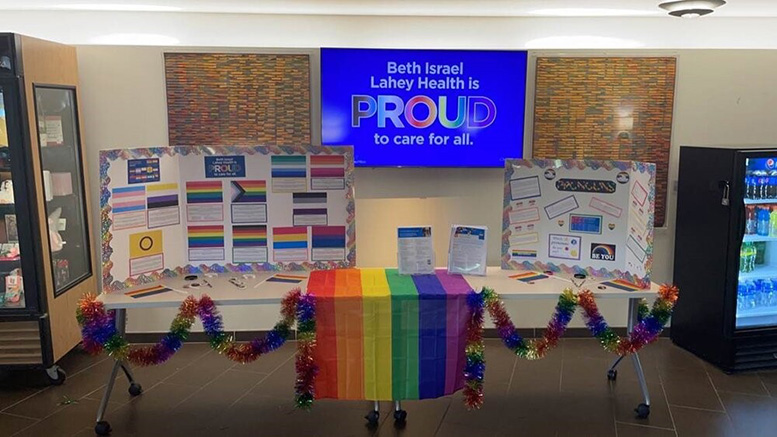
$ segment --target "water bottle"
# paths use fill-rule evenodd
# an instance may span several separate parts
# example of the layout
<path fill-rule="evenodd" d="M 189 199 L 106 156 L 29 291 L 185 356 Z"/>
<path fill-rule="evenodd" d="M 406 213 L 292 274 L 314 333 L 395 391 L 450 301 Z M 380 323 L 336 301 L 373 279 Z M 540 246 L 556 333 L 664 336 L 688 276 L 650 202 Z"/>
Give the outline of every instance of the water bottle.
<path fill-rule="evenodd" d="M 749 248 L 749 257 L 748 268 L 751 273 L 755 268 L 757 255 L 757 250 L 756 246 L 752 243 L 750 243 Z"/>
<path fill-rule="evenodd" d="M 745 295 L 744 304 L 745 309 L 752 309 L 755 305 L 754 301 L 754 297 L 756 293 L 756 284 L 752 281 L 747 281 L 746 286 L 746 291 Z"/>
<path fill-rule="evenodd" d="M 759 298 L 762 292 L 763 281 L 759 279 L 754 281 L 752 292 L 749 296 L 747 305 L 749 309 L 753 309 L 758 307 Z"/>
<path fill-rule="evenodd" d="M 746 282 L 739 281 L 737 291 L 737 310 L 741 310 L 745 309 L 746 296 L 747 292 L 747 286 Z"/>
<path fill-rule="evenodd" d="M 767 306 L 771 307 L 776 306 L 777 306 L 777 278 L 773 278 L 772 280 L 771 278 L 772 286 L 772 292 L 768 297 L 767 302 Z"/>
<path fill-rule="evenodd" d="M 757 215 L 757 234 L 761 236 L 769 236 L 769 229 L 770 225 L 769 220 L 770 220 L 769 211 L 765 207 L 763 208 L 759 207 Z"/>
<path fill-rule="evenodd" d="M 755 207 L 751 206 L 748 206 L 746 216 L 746 234 L 751 235 L 756 234 L 757 228 L 757 224 L 755 211 Z"/>
<path fill-rule="evenodd" d="M 760 307 L 766 307 L 770 306 L 771 299 L 774 294 L 773 282 L 769 278 L 763 281 L 760 298 L 758 302 Z"/>

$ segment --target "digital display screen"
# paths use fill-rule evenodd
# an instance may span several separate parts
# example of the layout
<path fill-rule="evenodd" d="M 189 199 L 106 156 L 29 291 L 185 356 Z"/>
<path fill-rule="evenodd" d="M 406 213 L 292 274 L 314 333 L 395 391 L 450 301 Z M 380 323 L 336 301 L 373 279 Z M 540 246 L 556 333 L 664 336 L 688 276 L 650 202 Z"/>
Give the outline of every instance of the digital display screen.
<path fill-rule="evenodd" d="M 400 50 L 374 49 L 321 49 L 322 140 L 324 145 L 353 145 L 356 165 L 369 167 L 392 166 L 440 167 L 503 167 L 505 158 L 522 158 L 523 147 L 527 53 L 522 51 Z"/>

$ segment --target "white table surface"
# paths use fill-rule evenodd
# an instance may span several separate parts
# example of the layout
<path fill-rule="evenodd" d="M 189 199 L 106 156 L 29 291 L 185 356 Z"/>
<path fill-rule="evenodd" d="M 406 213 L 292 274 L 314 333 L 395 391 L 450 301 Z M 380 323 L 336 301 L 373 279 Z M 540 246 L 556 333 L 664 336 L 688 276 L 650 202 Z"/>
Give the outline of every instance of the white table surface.
<path fill-rule="evenodd" d="M 214 277 L 199 275 L 211 284 L 212 288 L 205 285 L 195 288 L 184 288 L 188 282 L 182 277 L 164 279 L 156 283 L 143 285 L 119 292 L 103 293 L 97 297 L 109 309 L 178 307 L 187 296 L 192 295 L 198 298 L 204 294 L 212 298 L 217 306 L 229 305 L 278 304 L 289 291 L 298 288 L 305 290 L 307 286 L 307 278 L 298 284 L 264 281 L 278 272 L 254 272 L 254 278 L 245 278 L 240 274 L 220 274 Z M 492 288 L 504 299 L 557 299 L 563 290 L 570 287 L 577 292 L 578 288 L 570 280 L 554 276 L 529 284 L 508 277 L 522 272 L 511 270 L 503 270 L 499 267 L 488 267 L 486 276 L 466 276 L 467 281 L 476 291 L 485 286 Z M 653 282 L 650 289 L 631 292 L 599 285 L 602 281 L 584 280 L 581 289 L 591 289 L 597 298 L 650 298 L 656 296 L 659 286 Z M 160 284 L 172 289 L 172 291 L 142 298 L 133 298 L 124 294 L 129 291 L 150 286 Z M 228 281 L 235 276 L 246 284 L 246 289 L 240 289 Z M 308 272 L 281 272 L 285 274 L 307 277 Z"/>

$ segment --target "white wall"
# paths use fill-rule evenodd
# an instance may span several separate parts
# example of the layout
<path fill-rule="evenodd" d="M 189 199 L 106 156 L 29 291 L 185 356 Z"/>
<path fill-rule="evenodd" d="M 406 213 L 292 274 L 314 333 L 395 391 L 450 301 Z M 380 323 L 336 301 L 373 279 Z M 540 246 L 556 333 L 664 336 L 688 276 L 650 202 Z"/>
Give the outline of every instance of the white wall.
<path fill-rule="evenodd" d="M 361 168 L 356 170 L 358 261 L 359 266 L 386 266 L 395 264 L 394 228 L 399 225 L 432 224 L 436 231 L 435 247 L 443 263 L 447 244 L 443 231 L 453 223 L 488 225 L 492 232 L 489 242 L 489 264 L 499 264 L 502 193 L 502 169 L 377 169 Z M 674 187 L 680 145 L 691 144 L 716 146 L 777 143 L 777 93 L 773 86 L 773 78 L 777 76 L 777 51 L 688 50 L 676 51 L 569 52 L 565 54 L 662 55 L 679 57 L 669 186 Z M 80 46 L 78 50 L 86 150 L 90 171 L 96 176 L 98 149 L 167 144 L 166 110 L 162 53 L 182 48 Z M 670 188 L 666 228 L 656 229 L 654 276 L 656 282 L 671 281 L 675 215 L 675 192 Z M 276 321 L 278 310 L 273 307 L 223 308 L 225 323 L 229 329 L 267 329 Z M 546 302 L 523 302 L 510 308 L 517 325 L 524 327 L 541 327 L 546 324 L 554 303 Z M 130 311 L 129 331 L 165 331 L 175 312 L 171 310 Z M 601 302 L 601 309 L 615 327 L 625 325 L 626 302 Z M 314 121 L 318 120 L 318 76 L 313 74 Z M 90 194 L 98 206 L 98 180 L 94 176 Z M 317 58 L 316 51 L 294 50 L 312 54 L 314 65 Z M 560 54 L 547 51 L 531 53 L 535 55 Z M 100 218 L 95 207 L 93 224 Z M 579 319 L 572 326 L 581 326 Z"/>
<path fill-rule="evenodd" d="M 517 17 L 438 17 L 222 14 L 190 13 L 40 11 L 0 11 L 0 31 L 13 31 L 75 45 L 94 44 L 134 44 L 196 46 L 249 47 L 348 47 L 425 48 L 554 48 L 654 48 L 658 49 L 709 48 L 777 49 L 777 18 L 737 18 L 713 16 L 697 20 L 684 20 L 663 15 L 659 17 L 583 17 L 537 18 Z M 126 42 L 133 34 L 139 42 Z"/>

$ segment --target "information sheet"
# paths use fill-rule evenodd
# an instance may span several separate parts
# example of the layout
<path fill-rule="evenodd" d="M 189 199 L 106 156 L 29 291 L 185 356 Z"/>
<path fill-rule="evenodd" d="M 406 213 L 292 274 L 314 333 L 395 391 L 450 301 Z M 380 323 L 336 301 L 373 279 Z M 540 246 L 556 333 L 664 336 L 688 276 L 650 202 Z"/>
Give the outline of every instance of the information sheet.
<path fill-rule="evenodd" d="M 469 226 L 454 225 L 451 229 L 449 248 L 448 273 L 456 274 L 481 275 L 486 275 L 487 239 L 487 227 Z"/>
<path fill-rule="evenodd" d="M 422 226 L 418 227 L 398 227 L 398 268 L 400 274 L 429 274 L 434 272 L 434 255 L 431 226 Z"/>

